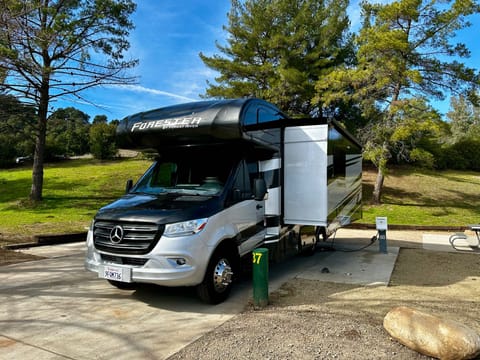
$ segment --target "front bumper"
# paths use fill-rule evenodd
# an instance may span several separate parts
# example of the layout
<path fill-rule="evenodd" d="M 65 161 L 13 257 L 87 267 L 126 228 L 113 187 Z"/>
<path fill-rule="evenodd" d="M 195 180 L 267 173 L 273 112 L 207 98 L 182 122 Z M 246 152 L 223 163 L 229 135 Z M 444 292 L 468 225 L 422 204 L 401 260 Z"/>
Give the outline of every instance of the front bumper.
<path fill-rule="evenodd" d="M 203 242 L 197 235 L 180 238 L 170 238 L 162 237 L 154 249 L 149 253 L 145 255 L 127 255 L 113 254 L 97 250 L 94 246 L 93 241 L 93 235 L 90 230 L 87 236 L 87 253 L 85 261 L 85 268 L 90 271 L 97 273 L 102 279 L 104 268 L 110 266 L 120 269 L 127 269 L 128 277 L 126 281 L 142 283 L 151 283 L 160 285 L 173 287 L 180 286 L 192 286 L 197 285 L 202 282 L 209 256 L 208 248 L 202 246 Z"/>

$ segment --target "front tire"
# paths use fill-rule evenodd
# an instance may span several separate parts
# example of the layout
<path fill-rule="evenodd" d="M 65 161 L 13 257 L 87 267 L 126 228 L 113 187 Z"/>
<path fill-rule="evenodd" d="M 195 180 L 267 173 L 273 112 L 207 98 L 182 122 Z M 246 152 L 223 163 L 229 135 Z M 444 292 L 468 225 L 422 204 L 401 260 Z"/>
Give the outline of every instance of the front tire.
<path fill-rule="evenodd" d="M 225 250 L 219 249 L 213 255 L 209 263 L 202 283 L 197 286 L 197 293 L 201 300 L 210 304 L 218 304 L 226 300 L 230 293 L 232 285 L 234 272 L 233 270 L 234 256 Z"/>

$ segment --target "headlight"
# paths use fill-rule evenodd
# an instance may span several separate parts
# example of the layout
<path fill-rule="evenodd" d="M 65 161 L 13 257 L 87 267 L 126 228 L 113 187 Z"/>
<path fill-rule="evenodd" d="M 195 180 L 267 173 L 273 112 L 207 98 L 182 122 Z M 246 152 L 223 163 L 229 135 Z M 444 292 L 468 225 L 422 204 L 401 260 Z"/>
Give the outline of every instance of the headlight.
<path fill-rule="evenodd" d="M 172 224 L 167 224 L 164 232 L 164 236 L 171 237 L 176 237 L 190 235 L 198 233 L 203 230 L 206 225 L 208 218 L 204 218 L 202 219 L 191 220 Z"/>

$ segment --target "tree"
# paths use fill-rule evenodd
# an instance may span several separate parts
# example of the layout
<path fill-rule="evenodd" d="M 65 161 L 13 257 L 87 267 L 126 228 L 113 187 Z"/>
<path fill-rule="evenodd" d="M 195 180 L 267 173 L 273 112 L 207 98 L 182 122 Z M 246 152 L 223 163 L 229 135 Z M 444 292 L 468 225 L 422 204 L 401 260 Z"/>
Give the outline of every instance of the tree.
<path fill-rule="evenodd" d="M 451 98 L 450 104 L 451 110 L 446 114 L 450 121 L 452 135 L 451 142 L 455 142 L 467 138 L 480 138 L 480 107 L 472 105 L 466 98 L 461 96 Z"/>
<path fill-rule="evenodd" d="M 355 67 L 340 67 L 328 75 L 326 79 L 317 83 L 318 99 L 328 103 L 340 100 L 357 101 L 365 116 L 372 121 L 367 127 L 376 129 L 376 135 L 365 143 L 365 153 L 367 158 L 373 159 L 378 171 L 373 194 L 375 203 L 379 203 L 388 160 L 392 155 L 392 143 L 389 138 L 391 131 L 399 126 L 403 118 L 399 115 L 399 111 L 404 112 L 406 107 L 414 107 L 418 105 L 416 99 L 423 97 L 427 99 L 443 99 L 446 93 L 458 94 L 463 92 L 470 101 L 478 102 L 476 91 L 480 85 L 478 73 L 461 63 L 456 59 L 468 57 L 470 53 L 464 44 L 452 43 L 456 31 L 470 26 L 467 17 L 479 11 L 479 6 L 472 0 L 456 0 L 447 2 L 434 0 L 400 0 L 387 4 L 371 4 L 367 2 L 362 3 L 363 26 L 356 40 L 357 50 L 357 63 Z M 370 118 L 370 113 L 376 113 L 374 117 Z"/>
<path fill-rule="evenodd" d="M 135 79 L 126 76 L 125 70 L 134 67 L 138 60 L 124 60 L 124 54 L 129 48 L 127 37 L 133 25 L 129 18 L 136 7 L 132 0 L 0 0 L 0 72 L 8 74 L 0 87 L 22 97 L 35 105 L 37 111 L 36 140 L 30 199 L 34 201 L 42 200 L 44 155 L 45 149 L 48 112 L 51 101 L 62 96 L 69 95 L 80 98 L 83 90 L 99 85 L 132 83 Z"/>
<path fill-rule="evenodd" d="M 105 115 L 96 115 L 93 120 L 92 124 L 102 123 L 106 123 L 108 122 L 107 120 L 107 116 Z"/>
<path fill-rule="evenodd" d="M 365 158 L 380 167 L 381 154 L 375 144 L 386 140 L 389 145 L 387 159 L 391 157 L 394 162 L 398 164 L 403 163 L 411 163 L 422 167 L 433 168 L 435 165 L 435 157 L 432 149 L 435 145 L 439 145 L 446 132 L 446 124 L 442 121 L 439 113 L 430 107 L 424 99 L 420 98 L 415 98 L 395 104 L 392 121 L 396 126 L 383 129 L 381 122 L 369 122 L 370 127 L 365 127 L 360 133 L 360 140 L 365 144 Z"/>
<path fill-rule="evenodd" d="M 103 160 L 112 158 L 116 155 L 117 151 L 117 147 L 115 141 L 116 125 L 100 122 L 91 126 L 90 131 L 90 150 L 93 156 L 97 159 Z"/>
<path fill-rule="evenodd" d="M 205 97 L 231 98 L 236 97 L 258 97 L 270 101 L 292 116 L 321 115 L 321 104 L 311 102 L 315 92 L 314 85 L 327 73 L 337 66 L 346 62 L 352 54 L 348 32 L 349 22 L 346 12 L 349 2 L 345 0 L 232 0 L 231 10 L 228 15 L 229 25 L 223 28 L 229 33 L 228 44 L 224 46 L 217 44 L 217 48 L 223 55 L 208 56 L 200 52 L 201 60 L 209 67 L 221 73 L 216 79 L 216 84 L 209 83 Z"/>
<path fill-rule="evenodd" d="M 33 128 L 35 116 L 35 112 L 33 107 L 22 103 L 17 99 L 10 95 L 0 94 L 0 166 L 4 167 L 13 163 L 14 157 L 19 156 L 30 156 L 33 152 Z"/>
<path fill-rule="evenodd" d="M 72 107 L 55 110 L 48 118 L 49 126 L 47 130 L 47 140 L 46 144 L 48 149 L 55 149 L 53 155 L 83 155 L 89 151 L 89 116 L 81 111 Z"/>

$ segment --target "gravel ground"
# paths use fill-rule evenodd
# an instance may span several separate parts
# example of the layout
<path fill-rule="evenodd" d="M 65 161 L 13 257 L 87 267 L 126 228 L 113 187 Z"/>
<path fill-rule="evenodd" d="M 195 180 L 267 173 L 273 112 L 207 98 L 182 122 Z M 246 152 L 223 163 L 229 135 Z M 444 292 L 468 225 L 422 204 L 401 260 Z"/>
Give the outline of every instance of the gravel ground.
<path fill-rule="evenodd" d="M 480 333 L 480 258 L 479 254 L 433 252 L 417 249 L 401 249 L 389 286 L 373 287 L 298 279 L 291 280 L 270 296 L 270 303 L 265 309 L 255 309 L 250 305 L 240 314 L 170 357 L 169 360 L 182 359 L 412 359 L 428 359 L 393 340 L 383 328 L 383 317 L 391 308 L 402 305 L 416 308 L 422 311 L 461 322 Z"/>

